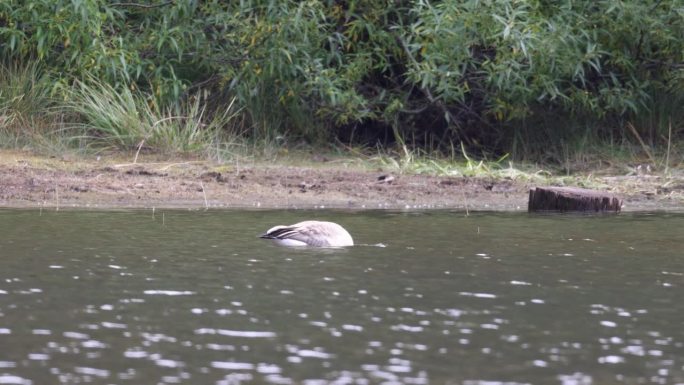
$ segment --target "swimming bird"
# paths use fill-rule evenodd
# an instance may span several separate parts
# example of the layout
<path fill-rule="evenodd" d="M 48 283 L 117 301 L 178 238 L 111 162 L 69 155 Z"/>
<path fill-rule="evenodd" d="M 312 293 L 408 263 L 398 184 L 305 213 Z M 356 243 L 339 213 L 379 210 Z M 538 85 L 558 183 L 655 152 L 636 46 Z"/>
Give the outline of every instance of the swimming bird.
<path fill-rule="evenodd" d="M 281 225 L 271 228 L 264 234 L 260 235 L 260 238 L 269 239 L 282 246 L 303 246 L 326 247 L 336 247 L 353 246 L 353 240 L 350 234 L 340 225 L 332 222 L 309 220 L 286 226 Z"/>

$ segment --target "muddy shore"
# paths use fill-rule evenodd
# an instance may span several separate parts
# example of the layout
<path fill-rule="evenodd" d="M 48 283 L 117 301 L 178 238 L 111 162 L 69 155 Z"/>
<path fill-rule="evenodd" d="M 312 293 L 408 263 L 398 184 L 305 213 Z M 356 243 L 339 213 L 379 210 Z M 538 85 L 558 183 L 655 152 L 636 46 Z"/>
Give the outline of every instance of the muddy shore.
<path fill-rule="evenodd" d="M 206 161 L 139 159 L 135 162 L 120 158 L 42 157 L 22 151 L 0 151 L 0 206 L 8 208 L 80 208 L 103 209 L 142 208 L 296 208 L 305 209 L 328 208 L 353 209 L 436 209 L 514 211 L 526 211 L 529 188 L 553 182 L 553 178 L 545 181 L 515 178 L 461 177 L 398 174 L 381 169 L 369 170 L 337 163 L 294 166 L 259 164 L 218 164 Z M 592 185 L 617 194 L 624 199 L 624 211 L 648 211 L 655 210 L 684 211 L 684 176 L 648 175 L 611 175 L 591 178 Z"/>

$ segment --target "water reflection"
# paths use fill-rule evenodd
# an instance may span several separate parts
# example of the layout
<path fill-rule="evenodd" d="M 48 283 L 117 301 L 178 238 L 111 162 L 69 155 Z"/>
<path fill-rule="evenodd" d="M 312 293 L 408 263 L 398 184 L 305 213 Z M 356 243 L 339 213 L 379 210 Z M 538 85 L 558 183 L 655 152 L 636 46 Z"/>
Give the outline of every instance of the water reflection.
<path fill-rule="evenodd" d="M 684 216 L 624 215 L 607 217 L 541 216 L 491 214 L 363 212 L 359 213 L 253 212 L 166 212 L 164 222 L 144 212 L 60 212 L 4 211 L 0 213 L 0 347 L 0 384 L 87 383 L 236 384 L 242 383 L 311 384 L 345 383 L 458 384 L 512 384 L 675 383 L 684 381 L 684 335 L 681 324 L 684 265 L 680 237 Z M 343 224 L 361 244 L 386 247 L 360 246 L 341 250 L 285 249 L 261 242 L 254 236 L 272 223 L 291 223 L 314 215 Z"/>

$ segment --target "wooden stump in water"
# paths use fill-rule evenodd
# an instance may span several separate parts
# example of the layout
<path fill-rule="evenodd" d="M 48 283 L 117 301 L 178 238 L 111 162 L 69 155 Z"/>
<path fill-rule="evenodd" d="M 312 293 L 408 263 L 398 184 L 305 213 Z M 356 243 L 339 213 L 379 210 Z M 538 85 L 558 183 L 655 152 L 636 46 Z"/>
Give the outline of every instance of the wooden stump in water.
<path fill-rule="evenodd" d="M 564 187 L 538 187 L 534 189 L 530 189 L 528 207 L 528 212 L 539 211 L 557 211 L 564 212 L 571 211 L 618 212 L 621 210 L 622 200 L 609 193 L 580 188 Z"/>

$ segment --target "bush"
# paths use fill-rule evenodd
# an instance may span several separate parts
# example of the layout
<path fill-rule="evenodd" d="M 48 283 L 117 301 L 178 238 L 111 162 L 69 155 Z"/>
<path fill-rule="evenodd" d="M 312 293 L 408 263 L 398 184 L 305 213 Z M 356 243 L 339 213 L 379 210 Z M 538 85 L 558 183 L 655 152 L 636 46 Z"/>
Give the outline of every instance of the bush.
<path fill-rule="evenodd" d="M 506 0 L 467 1 L 457 0 L 403 2 L 393 0 L 337 2 L 319 0 L 169 1 L 114 2 L 102 0 L 6 0 L 0 3 L 0 54 L 7 62 L 38 63 L 55 82 L 51 93 L 68 98 L 70 84 L 92 76 L 121 93 L 141 90 L 144 101 L 168 109 L 200 91 L 211 94 L 206 100 L 212 110 L 233 100 L 241 109 L 244 135 L 265 140 L 284 134 L 320 143 L 335 138 L 346 140 L 410 139 L 417 145 L 446 144 L 459 141 L 491 151 L 508 151 L 515 136 L 531 131 L 549 131 L 549 127 L 528 125 L 582 118 L 606 133 L 622 132 L 627 121 L 643 120 L 663 94 L 681 101 L 684 90 L 684 8 L 678 0 L 575 1 L 565 0 L 554 2 Z M 675 133 L 682 130 L 681 114 L 659 110 L 658 114 L 675 116 Z"/>

